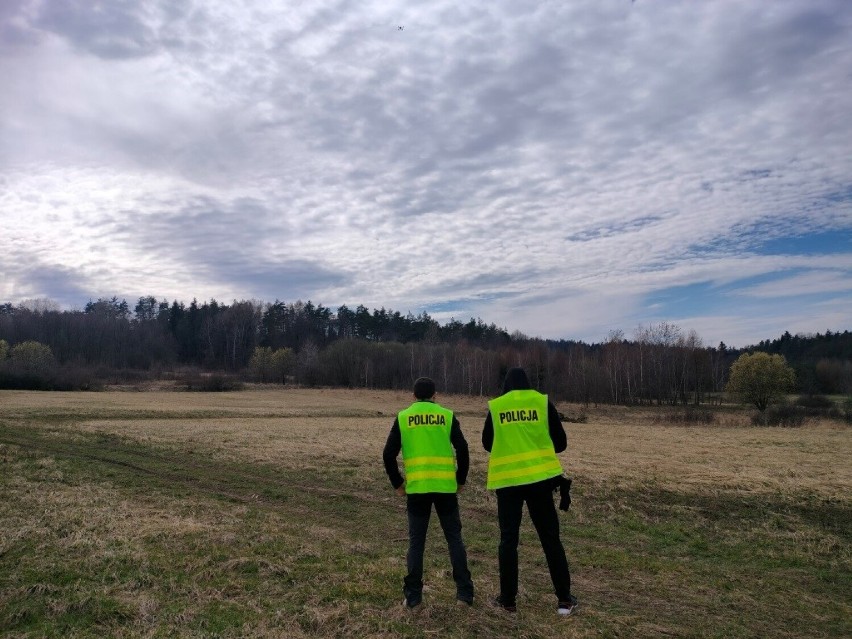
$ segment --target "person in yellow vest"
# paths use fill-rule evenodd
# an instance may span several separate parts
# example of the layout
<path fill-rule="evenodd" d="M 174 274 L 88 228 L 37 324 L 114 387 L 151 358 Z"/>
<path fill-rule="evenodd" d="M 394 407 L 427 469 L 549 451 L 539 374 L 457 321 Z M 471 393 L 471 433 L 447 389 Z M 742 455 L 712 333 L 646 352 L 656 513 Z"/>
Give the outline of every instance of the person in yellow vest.
<path fill-rule="evenodd" d="M 435 384 L 430 378 L 420 377 L 414 384 L 415 402 L 396 416 L 383 451 L 383 462 L 392 486 L 400 496 L 407 496 L 407 509 L 409 532 L 409 546 L 407 556 L 407 575 L 404 580 L 405 606 L 415 608 L 421 604 L 423 587 L 423 558 L 427 531 L 432 508 L 434 506 L 447 541 L 458 603 L 472 605 L 474 596 L 474 588 L 467 562 L 466 550 L 462 538 L 457 493 L 463 489 L 469 469 L 469 450 L 458 421 L 451 411 L 434 402 Z M 401 450 L 406 478 L 400 474 L 396 459 Z"/>
<path fill-rule="evenodd" d="M 490 401 L 482 435 L 483 448 L 490 453 L 486 488 L 496 490 L 500 536 L 498 555 L 500 579 L 500 593 L 493 603 L 508 612 L 515 612 L 518 587 L 518 555 L 519 531 L 525 502 L 543 549 L 557 599 L 557 613 L 570 616 L 577 607 L 577 599 L 572 595 L 569 566 L 560 537 L 559 521 L 553 499 L 553 491 L 562 484 L 562 466 L 556 454 L 567 449 L 567 438 L 557 411 L 547 396 L 532 389 L 525 371 L 521 368 L 512 368 L 507 372 L 504 382 L 503 395 Z M 563 500 L 567 501 L 568 491 L 563 487 Z"/>

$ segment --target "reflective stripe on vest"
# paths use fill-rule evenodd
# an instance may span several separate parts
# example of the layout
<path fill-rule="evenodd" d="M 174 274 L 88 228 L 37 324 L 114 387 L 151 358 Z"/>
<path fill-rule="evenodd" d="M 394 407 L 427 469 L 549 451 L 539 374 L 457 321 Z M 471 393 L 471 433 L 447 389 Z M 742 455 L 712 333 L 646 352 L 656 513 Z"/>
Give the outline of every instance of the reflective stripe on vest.
<path fill-rule="evenodd" d="M 408 408 L 400 412 L 397 417 L 401 435 L 402 453 L 406 478 L 406 493 L 455 493 L 457 489 L 454 451 L 450 440 L 453 412 L 433 402 L 425 401 L 417 401 Z"/>
<path fill-rule="evenodd" d="M 549 435 L 548 418 L 548 397 L 533 390 L 516 390 L 507 393 L 489 402 L 489 409 L 494 430 L 494 438 L 488 466 L 487 489 L 493 489 L 530 484 L 560 475 L 562 468 Z"/>

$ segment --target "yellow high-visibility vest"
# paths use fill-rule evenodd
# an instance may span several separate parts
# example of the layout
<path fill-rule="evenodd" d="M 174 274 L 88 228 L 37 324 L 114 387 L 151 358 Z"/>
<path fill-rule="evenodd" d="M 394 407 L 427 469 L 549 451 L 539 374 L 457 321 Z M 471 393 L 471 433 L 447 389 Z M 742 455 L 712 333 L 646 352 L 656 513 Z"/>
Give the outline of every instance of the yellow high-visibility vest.
<path fill-rule="evenodd" d="M 548 397 L 533 390 L 514 390 L 488 402 L 494 431 L 494 438 L 488 466 L 487 489 L 493 489 L 530 484 L 560 475 L 562 468 L 549 435 L 548 420 Z"/>
<path fill-rule="evenodd" d="M 397 415 L 401 435 L 402 451 L 406 483 L 406 493 L 457 493 L 456 470 L 454 452 L 450 438 L 453 416 L 453 412 L 431 401 L 417 401 Z"/>

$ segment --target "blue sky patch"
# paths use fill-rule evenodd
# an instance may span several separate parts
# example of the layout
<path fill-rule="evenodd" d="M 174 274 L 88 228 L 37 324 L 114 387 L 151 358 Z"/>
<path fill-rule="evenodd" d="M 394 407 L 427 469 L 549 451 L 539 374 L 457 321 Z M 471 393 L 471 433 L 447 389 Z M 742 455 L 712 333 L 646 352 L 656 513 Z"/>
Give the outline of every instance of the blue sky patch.
<path fill-rule="evenodd" d="M 786 254 L 793 255 L 818 255 L 852 253 L 852 229 L 840 229 L 842 230 L 820 232 L 801 235 L 768 239 L 756 248 L 758 253 L 770 255 Z"/>

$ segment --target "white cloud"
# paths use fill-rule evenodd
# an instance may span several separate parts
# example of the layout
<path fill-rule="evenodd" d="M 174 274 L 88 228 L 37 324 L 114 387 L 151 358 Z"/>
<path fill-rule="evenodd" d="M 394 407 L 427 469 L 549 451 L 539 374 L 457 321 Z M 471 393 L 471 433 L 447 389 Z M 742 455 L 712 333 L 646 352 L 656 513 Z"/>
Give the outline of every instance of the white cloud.
<path fill-rule="evenodd" d="M 827 294 L 848 294 L 852 296 L 852 263 L 849 263 L 846 270 L 832 270 L 824 269 L 782 278 L 774 281 L 744 288 L 738 291 L 739 295 L 762 298 L 788 298 L 793 296 Z M 846 258 L 846 262 L 852 262 Z"/>
<path fill-rule="evenodd" d="M 852 6 L 842 1 L 785 0 L 766 6 L 746 3 L 558 3 L 529 8 L 505 1 L 478 5 L 311 2 L 301 4 L 118 2 L 95 8 L 84 2 L 33 2 L 9 3 L 0 14 L 0 33 L 9 34 L 0 50 L 0 220 L 13 247 L 0 258 L 0 298 L 21 299 L 64 289 L 90 294 L 152 294 L 177 299 L 308 296 L 324 304 L 355 303 L 412 310 L 450 308 L 532 334 L 601 339 L 611 327 L 628 331 L 637 319 L 656 317 L 645 301 L 655 290 L 704 282 L 719 286 L 805 268 L 786 284 L 754 284 L 743 294 L 760 296 L 804 289 L 828 295 L 843 293 L 849 255 L 761 255 L 763 241 L 822 231 L 852 231 L 852 131 L 846 123 L 852 102 L 847 86 L 852 60 Z M 815 326 L 836 315 L 824 308 Z"/>

